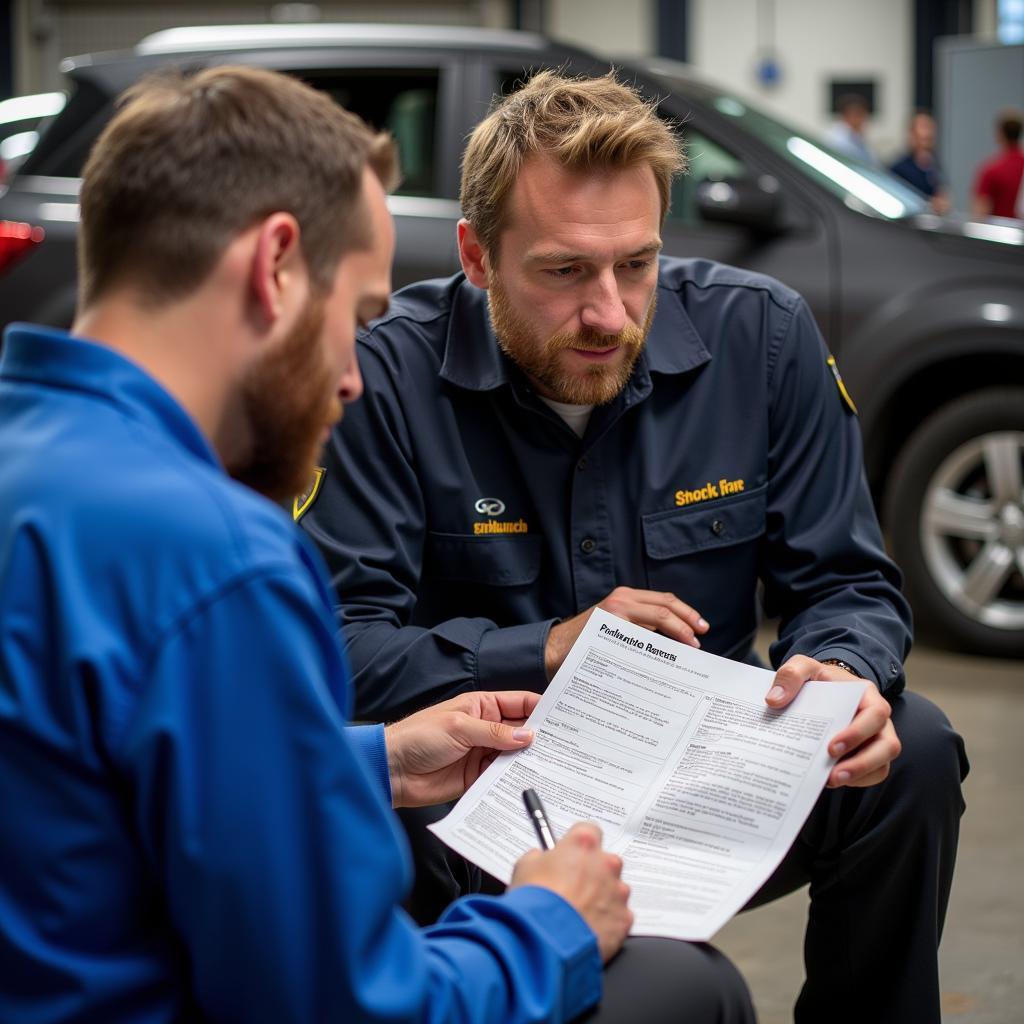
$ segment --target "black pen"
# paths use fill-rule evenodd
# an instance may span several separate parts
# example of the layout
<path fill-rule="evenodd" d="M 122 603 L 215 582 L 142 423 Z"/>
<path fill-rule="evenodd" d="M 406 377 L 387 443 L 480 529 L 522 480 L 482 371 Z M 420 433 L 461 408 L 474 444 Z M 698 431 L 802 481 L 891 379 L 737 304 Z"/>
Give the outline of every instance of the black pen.
<path fill-rule="evenodd" d="M 539 796 L 534 789 L 528 788 L 521 793 L 528 814 L 536 832 L 541 848 L 545 850 L 552 850 L 555 845 L 555 838 L 549 821 Z"/>

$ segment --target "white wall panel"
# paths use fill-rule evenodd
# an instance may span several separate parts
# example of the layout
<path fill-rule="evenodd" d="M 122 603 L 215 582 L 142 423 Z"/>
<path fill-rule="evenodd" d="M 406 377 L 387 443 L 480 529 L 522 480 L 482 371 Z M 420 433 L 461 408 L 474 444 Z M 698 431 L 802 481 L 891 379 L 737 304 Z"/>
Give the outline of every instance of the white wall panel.
<path fill-rule="evenodd" d="M 820 131 L 830 125 L 828 83 L 831 78 L 875 79 L 878 110 L 869 129 L 869 139 L 883 158 L 902 147 L 906 121 L 913 104 L 913 6 L 910 0 L 785 0 L 761 4 L 756 0 L 690 0 L 690 61 L 721 84 L 741 91 L 766 109 L 804 128 Z M 760 88 L 755 75 L 759 53 L 758 8 L 764 13 L 774 10 L 774 42 L 783 75 L 776 89 Z"/>
<path fill-rule="evenodd" d="M 628 56 L 652 53 L 655 45 L 654 0 L 623 0 L 611 3 L 600 0 L 547 0 L 545 7 L 545 32 L 551 36 L 611 56 Z"/>

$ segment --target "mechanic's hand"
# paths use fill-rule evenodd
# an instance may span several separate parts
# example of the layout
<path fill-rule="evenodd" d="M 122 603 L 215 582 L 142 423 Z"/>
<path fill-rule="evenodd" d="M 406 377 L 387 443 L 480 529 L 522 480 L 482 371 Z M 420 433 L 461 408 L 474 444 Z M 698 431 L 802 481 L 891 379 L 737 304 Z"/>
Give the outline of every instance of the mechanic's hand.
<path fill-rule="evenodd" d="M 708 632 L 709 625 L 695 609 L 681 601 L 672 593 L 652 591 L 619 586 L 595 606 L 636 624 L 661 633 L 669 638 L 700 648 L 697 635 Z M 545 653 L 545 665 L 549 680 L 553 677 L 590 617 L 593 607 L 574 617 L 552 627 L 549 633 Z"/>
<path fill-rule="evenodd" d="M 415 713 L 384 728 L 393 801 L 395 807 L 428 806 L 459 798 L 501 751 L 523 749 L 533 741 L 533 731 L 521 727 L 539 701 L 539 694 L 523 691 L 466 693 Z"/>
<path fill-rule="evenodd" d="M 525 855 L 516 863 L 509 889 L 523 885 L 538 885 L 553 890 L 572 904 L 596 934 L 602 959 L 605 963 L 620 949 L 633 923 L 633 914 L 628 907 L 629 888 L 621 879 L 622 859 L 601 849 L 601 830 L 593 823 L 577 823 L 563 836 L 552 850 L 544 852 L 535 849 Z"/>
<path fill-rule="evenodd" d="M 868 683 L 851 723 L 831 739 L 828 752 L 839 759 L 829 775 L 827 786 L 832 789 L 844 786 L 865 787 L 882 781 L 888 776 L 891 762 L 901 753 L 901 745 L 891 720 L 891 707 L 872 681 L 863 679 L 837 666 L 823 664 L 811 658 L 799 655 L 791 658 L 781 666 L 766 697 L 767 704 L 775 709 L 789 705 L 807 680 L 841 681 L 856 680 Z"/>

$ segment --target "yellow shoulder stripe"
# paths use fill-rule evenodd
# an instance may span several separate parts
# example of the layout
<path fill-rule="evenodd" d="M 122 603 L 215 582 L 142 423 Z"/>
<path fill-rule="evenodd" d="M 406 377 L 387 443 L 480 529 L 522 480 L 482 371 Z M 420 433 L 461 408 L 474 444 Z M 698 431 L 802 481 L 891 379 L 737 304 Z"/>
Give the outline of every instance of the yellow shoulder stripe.
<path fill-rule="evenodd" d="M 844 383 L 834 357 L 830 355 L 826 361 L 831 370 L 842 398 L 847 407 L 853 414 L 857 415 L 857 408 Z"/>
<path fill-rule="evenodd" d="M 322 467 L 316 467 L 311 485 L 304 493 L 295 497 L 293 501 L 293 520 L 297 522 L 312 505 L 318 495 L 326 470 Z"/>

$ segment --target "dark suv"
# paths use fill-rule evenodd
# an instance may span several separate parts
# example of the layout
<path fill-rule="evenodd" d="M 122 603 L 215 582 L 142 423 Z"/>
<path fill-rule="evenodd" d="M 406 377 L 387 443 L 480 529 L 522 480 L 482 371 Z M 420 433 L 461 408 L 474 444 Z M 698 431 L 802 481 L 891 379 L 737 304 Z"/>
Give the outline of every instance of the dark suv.
<path fill-rule="evenodd" d="M 662 114 L 682 126 L 693 171 L 677 185 L 663 236 L 667 254 L 707 257 L 773 274 L 805 295 L 841 367 L 848 388 L 859 407 L 870 483 L 919 620 L 956 645 L 990 653 L 1024 656 L 1024 231 L 1017 221 L 974 223 L 932 217 L 924 198 L 884 172 L 859 165 L 666 60 L 621 62 L 619 72 L 657 100 Z M 604 73 L 607 63 L 579 50 L 530 34 L 449 28 L 318 24 L 177 29 L 150 36 L 132 51 L 66 60 L 69 101 L 0 197 L 0 324 L 17 318 L 66 326 L 74 311 L 78 176 L 84 159 L 120 91 L 156 66 L 172 63 L 191 68 L 227 63 L 258 65 L 296 74 L 398 138 L 406 178 L 391 203 L 398 230 L 395 284 L 449 273 L 457 267 L 455 240 L 459 159 L 465 136 L 498 95 L 538 67 L 558 67 L 577 74 Z"/>

